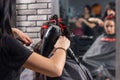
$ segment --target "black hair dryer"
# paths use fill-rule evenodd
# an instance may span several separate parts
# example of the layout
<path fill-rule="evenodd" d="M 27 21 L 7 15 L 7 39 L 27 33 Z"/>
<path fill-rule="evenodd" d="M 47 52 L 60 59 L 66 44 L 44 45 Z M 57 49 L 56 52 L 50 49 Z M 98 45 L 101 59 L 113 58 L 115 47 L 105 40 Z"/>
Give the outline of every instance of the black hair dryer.
<path fill-rule="evenodd" d="M 59 26 L 51 24 L 49 28 L 47 30 L 44 36 L 43 37 L 43 43 L 42 41 L 40 52 L 43 56 L 48 57 L 51 52 L 54 48 L 54 46 L 56 42 L 61 34 L 61 30 Z"/>

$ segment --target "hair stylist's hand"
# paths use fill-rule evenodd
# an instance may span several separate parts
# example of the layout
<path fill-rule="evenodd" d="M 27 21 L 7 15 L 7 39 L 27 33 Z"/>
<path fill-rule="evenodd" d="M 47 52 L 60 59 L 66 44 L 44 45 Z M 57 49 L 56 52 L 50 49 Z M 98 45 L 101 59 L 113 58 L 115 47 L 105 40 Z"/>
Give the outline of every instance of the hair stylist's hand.
<path fill-rule="evenodd" d="M 68 49 L 70 45 L 70 41 L 68 40 L 69 39 L 64 36 L 60 36 L 56 43 L 54 47 L 57 48 L 57 47 L 61 47 L 65 49 L 66 51 Z"/>
<path fill-rule="evenodd" d="M 28 36 L 18 29 L 16 28 L 12 28 L 12 30 L 14 34 L 14 35 L 18 36 L 19 40 L 20 40 L 25 44 L 28 46 L 32 43 L 32 41 L 29 36 Z"/>

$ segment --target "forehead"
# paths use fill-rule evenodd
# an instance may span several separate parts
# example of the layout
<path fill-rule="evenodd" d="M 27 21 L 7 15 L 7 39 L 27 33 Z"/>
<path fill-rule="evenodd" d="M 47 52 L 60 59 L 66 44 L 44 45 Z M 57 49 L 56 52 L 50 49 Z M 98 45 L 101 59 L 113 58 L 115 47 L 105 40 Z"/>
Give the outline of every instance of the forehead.
<path fill-rule="evenodd" d="M 108 27 L 106 26 L 108 25 L 114 27 L 115 27 L 115 22 L 112 20 L 106 20 L 104 24 L 104 28 Z"/>
<path fill-rule="evenodd" d="M 107 11 L 111 11 L 115 12 L 113 9 L 109 8 L 108 7 Z"/>
<path fill-rule="evenodd" d="M 105 24 L 115 24 L 114 20 L 105 20 Z"/>

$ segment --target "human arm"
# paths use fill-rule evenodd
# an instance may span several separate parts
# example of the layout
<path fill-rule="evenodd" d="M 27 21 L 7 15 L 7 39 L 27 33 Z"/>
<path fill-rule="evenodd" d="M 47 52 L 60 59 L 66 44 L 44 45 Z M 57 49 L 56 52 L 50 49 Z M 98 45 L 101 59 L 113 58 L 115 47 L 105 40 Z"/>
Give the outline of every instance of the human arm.
<path fill-rule="evenodd" d="M 65 51 L 61 49 L 57 49 L 54 53 L 54 55 L 50 58 L 49 59 L 39 55 L 37 53 L 33 52 L 32 54 L 27 60 L 23 66 L 33 70 L 35 71 L 51 77 L 57 77 L 61 75 L 62 73 L 63 68 L 65 63 L 66 57 L 66 52 Z M 56 44 L 55 43 L 55 48 L 61 47 L 65 49 L 66 51 L 68 47 L 69 47 L 70 43 L 70 42 L 67 38 L 63 37 L 60 37 Z"/>
<path fill-rule="evenodd" d="M 63 68 L 65 63 L 66 57 L 66 52 L 62 49 L 57 49 L 54 54 L 51 58 L 47 58 L 42 56 L 35 52 L 30 51 L 30 50 L 25 47 L 15 39 L 11 36 L 10 36 L 7 35 L 2 38 L 3 52 L 6 54 L 3 54 L 3 58 L 2 59 L 4 64 L 3 67 L 5 67 L 11 71 L 12 70 L 19 70 L 23 65 L 23 67 L 31 69 L 37 72 L 41 73 L 50 77 L 57 77 L 61 75 L 62 73 Z M 65 49 L 66 51 L 70 44 L 70 41 L 65 37 L 60 37 L 55 45 L 55 48 L 61 47 Z"/>
<path fill-rule="evenodd" d="M 88 20 L 91 22 L 97 23 L 99 26 L 103 26 L 104 24 L 104 22 L 99 18 L 89 18 Z"/>
<path fill-rule="evenodd" d="M 88 27 L 93 28 L 97 25 L 94 23 L 88 22 L 86 19 L 80 18 L 79 21 L 82 22 L 88 26 Z"/>
<path fill-rule="evenodd" d="M 13 34 L 18 37 L 18 39 L 28 46 L 32 43 L 32 41 L 29 36 L 28 36 L 18 29 L 16 28 L 12 28 Z"/>

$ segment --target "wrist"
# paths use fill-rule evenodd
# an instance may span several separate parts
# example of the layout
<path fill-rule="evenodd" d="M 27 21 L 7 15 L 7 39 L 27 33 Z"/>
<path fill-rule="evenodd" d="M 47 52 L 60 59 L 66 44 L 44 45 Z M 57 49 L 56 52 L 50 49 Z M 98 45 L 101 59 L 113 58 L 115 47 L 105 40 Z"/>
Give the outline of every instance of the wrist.
<path fill-rule="evenodd" d="M 19 30 L 15 28 L 12 28 L 12 30 L 15 36 L 16 34 L 18 37 L 19 31 Z"/>
<path fill-rule="evenodd" d="M 55 48 L 55 51 L 60 50 L 62 50 L 66 52 L 68 51 L 64 48 L 62 47 L 59 47 Z"/>

